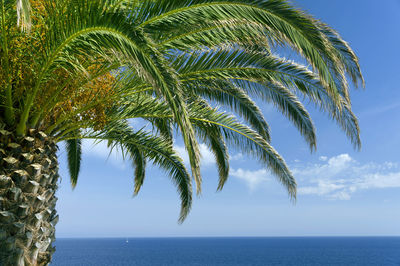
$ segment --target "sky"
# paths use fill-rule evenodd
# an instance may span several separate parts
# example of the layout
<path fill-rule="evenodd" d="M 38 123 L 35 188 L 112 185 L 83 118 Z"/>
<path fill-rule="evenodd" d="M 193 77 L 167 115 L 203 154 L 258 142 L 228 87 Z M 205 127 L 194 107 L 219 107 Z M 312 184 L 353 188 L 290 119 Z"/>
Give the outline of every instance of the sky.
<path fill-rule="evenodd" d="M 342 0 L 328 1 L 298 0 L 293 3 L 337 30 L 358 55 L 366 84 L 365 89 L 352 89 L 353 110 L 359 119 L 361 129 L 362 151 L 356 151 L 340 129 L 327 115 L 308 107 L 317 129 L 317 151 L 312 153 L 292 124 L 270 105 L 260 103 L 261 108 L 271 126 L 272 144 L 285 159 L 297 180 L 298 186 L 297 203 L 291 202 L 285 190 L 267 169 L 238 152 L 232 150 L 230 178 L 222 191 L 217 192 L 218 178 L 212 154 L 201 144 L 202 156 L 203 193 L 199 197 L 195 196 L 191 213 L 183 224 L 178 224 L 179 210 L 179 197 L 174 186 L 166 174 L 148 165 L 145 182 L 138 196 L 133 197 L 133 171 L 129 162 L 114 154 L 110 155 L 105 145 L 85 142 L 83 148 L 84 153 L 78 186 L 73 191 L 69 182 L 65 152 L 62 146 L 59 154 L 61 182 L 59 187 L 57 208 L 60 216 L 60 221 L 57 226 L 57 237 L 169 237 L 192 236 L 370 236 L 375 235 L 400 236 L 400 68 L 398 64 L 400 60 L 400 0 L 375 1 L 369 0 Z M 177 142 L 177 149 L 185 160 L 184 148 Z"/>

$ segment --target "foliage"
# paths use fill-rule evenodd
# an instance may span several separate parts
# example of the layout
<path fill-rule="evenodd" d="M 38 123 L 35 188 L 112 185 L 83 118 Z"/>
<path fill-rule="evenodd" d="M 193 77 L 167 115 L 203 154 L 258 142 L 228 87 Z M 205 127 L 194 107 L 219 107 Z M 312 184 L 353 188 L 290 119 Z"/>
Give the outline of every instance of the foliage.
<path fill-rule="evenodd" d="M 331 28 L 283 0 L 234 0 L 229 2 L 218 0 L 63 0 L 18 0 L 15 7 L 15 1 L 1 0 L 0 101 L 1 114 L 0 121 L 8 129 L 23 137 L 29 128 L 41 129 L 58 141 L 66 141 L 72 185 L 77 183 L 81 156 L 81 138 L 107 142 L 110 148 L 118 148 L 130 159 L 135 170 L 135 195 L 144 182 L 146 163 L 150 161 L 164 169 L 176 185 L 182 200 L 181 222 L 190 210 L 192 195 L 191 177 L 173 147 L 173 134 L 176 129 L 181 133 L 190 159 L 191 173 L 196 183 L 197 193 L 201 192 L 200 158 L 198 140 L 206 143 L 215 156 L 219 172 L 219 190 L 223 187 L 229 175 L 228 146 L 235 147 L 256 158 L 273 172 L 286 188 L 292 198 L 296 198 L 296 182 L 284 161 L 271 145 L 270 128 L 260 109 L 252 99 L 256 98 L 272 104 L 293 123 L 313 151 L 316 147 L 316 135 L 312 120 L 300 99 L 309 100 L 333 118 L 344 131 L 356 148 L 360 147 L 359 129 L 357 120 L 351 109 L 348 78 L 356 85 L 364 83 L 356 56 L 347 43 Z M 127 121 L 140 118 L 149 121 L 155 128 L 150 132 L 132 128 Z M 310 67 L 284 59 L 280 54 L 294 50 Z M 224 109 L 215 108 L 213 104 L 220 104 Z M 229 110 L 236 115 L 221 111 Z"/>

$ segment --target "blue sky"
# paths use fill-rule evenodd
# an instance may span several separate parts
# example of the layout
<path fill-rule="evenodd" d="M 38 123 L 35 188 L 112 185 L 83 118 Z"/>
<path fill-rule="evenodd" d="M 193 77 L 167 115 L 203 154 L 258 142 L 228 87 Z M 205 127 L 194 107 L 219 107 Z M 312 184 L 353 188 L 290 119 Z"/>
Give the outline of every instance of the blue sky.
<path fill-rule="evenodd" d="M 366 84 L 366 89 L 352 90 L 353 109 L 360 121 L 363 146 L 360 152 L 354 150 L 345 136 L 327 116 L 310 107 L 310 112 L 317 128 L 318 150 L 311 154 L 306 144 L 293 126 L 272 107 L 265 104 L 260 105 L 272 129 L 272 144 L 286 160 L 298 181 L 298 199 L 295 205 L 291 203 L 283 187 L 262 166 L 232 150 L 230 179 L 222 192 L 217 192 L 217 172 L 210 152 L 202 146 L 203 194 L 199 197 L 195 197 L 192 211 L 182 226 L 177 223 L 179 212 L 179 198 L 174 187 L 166 175 L 155 168 L 148 167 L 144 186 L 137 197 L 132 197 L 133 189 L 132 170 L 129 163 L 113 155 L 108 158 L 108 152 L 104 145 L 94 146 L 85 142 L 83 163 L 77 188 L 72 191 L 69 181 L 64 151 L 60 152 L 60 172 L 62 179 L 58 195 L 58 210 L 61 218 L 57 228 L 57 237 L 119 237 L 172 236 L 281 236 L 400 235 L 400 68 L 398 64 L 400 60 L 400 0 L 387 0 L 382 2 L 358 0 L 312 1 L 294 1 L 299 6 L 336 29 L 351 46 L 359 57 Z M 178 145 L 177 149 L 184 153 L 183 148 Z"/>

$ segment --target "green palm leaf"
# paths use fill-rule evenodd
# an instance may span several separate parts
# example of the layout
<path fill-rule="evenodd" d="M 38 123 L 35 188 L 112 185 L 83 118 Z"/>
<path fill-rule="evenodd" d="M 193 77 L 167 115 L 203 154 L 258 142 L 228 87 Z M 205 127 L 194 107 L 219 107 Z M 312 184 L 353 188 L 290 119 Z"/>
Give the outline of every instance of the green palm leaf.
<path fill-rule="evenodd" d="M 70 175 L 71 184 L 74 189 L 76 186 L 80 169 L 82 153 L 82 149 L 81 147 L 82 143 L 81 139 L 69 139 L 65 141 L 68 163 L 68 167 Z"/>
<path fill-rule="evenodd" d="M 122 152 L 130 157 L 135 168 L 135 194 L 137 194 L 144 180 L 145 163 L 144 158 L 146 158 L 156 165 L 165 170 L 176 186 L 181 199 L 181 211 L 179 221 L 183 221 L 187 216 L 190 210 L 192 201 L 192 191 L 191 178 L 186 169 L 182 160 L 173 149 L 172 144 L 160 137 L 153 136 L 141 130 L 136 132 L 124 121 L 115 121 L 99 132 L 94 132 L 84 135 L 83 138 L 92 139 L 99 141 L 108 141 L 112 147 L 118 146 Z"/>
<path fill-rule="evenodd" d="M 296 195 L 296 183 L 284 160 L 271 145 L 271 136 L 268 122 L 257 103 L 262 102 L 271 104 L 293 123 L 313 151 L 316 147 L 316 135 L 312 120 L 302 101 L 310 101 L 336 121 L 357 149 L 361 146 L 358 121 L 351 108 L 349 81 L 356 85 L 364 83 L 357 56 L 335 30 L 283 0 L 142 0 L 56 0 L 52 1 L 4 0 L 0 4 L 1 47 L 0 126 L 21 137 L 32 129 L 44 131 L 56 141 L 65 141 L 72 186 L 76 185 L 80 168 L 81 152 L 81 140 L 86 138 L 108 142 L 111 149 L 116 148 L 131 160 L 134 171 L 134 195 L 138 193 L 144 182 L 147 162 L 156 164 L 167 172 L 177 187 L 182 201 L 180 222 L 186 217 L 191 205 L 192 189 L 191 178 L 195 180 L 197 193 L 201 192 L 200 154 L 198 141 L 204 142 L 214 154 L 218 169 L 219 181 L 218 189 L 222 189 L 229 177 L 229 161 L 228 148 L 232 147 L 259 160 L 261 164 L 270 170 L 287 189 L 293 199 Z M 175 133 L 181 134 L 190 159 L 191 177 L 173 148 Z M 153 127 L 148 131 L 132 129 L 128 121 L 135 118 L 144 119 Z M 286 51 L 295 51 L 307 66 L 282 58 Z"/>

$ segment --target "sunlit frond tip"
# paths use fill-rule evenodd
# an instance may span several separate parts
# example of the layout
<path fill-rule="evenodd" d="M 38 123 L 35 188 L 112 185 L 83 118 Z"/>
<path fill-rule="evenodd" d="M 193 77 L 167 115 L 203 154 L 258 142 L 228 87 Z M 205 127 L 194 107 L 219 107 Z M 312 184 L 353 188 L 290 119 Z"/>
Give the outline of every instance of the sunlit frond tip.
<path fill-rule="evenodd" d="M 21 29 L 21 30 L 26 32 L 30 32 L 31 28 L 31 17 L 30 12 L 31 14 L 31 9 L 29 0 L 17 0 L 17 24 Z"/>
<path fill-rule="evenodd" d="M 81 147 L 81 143 L 82 143 L 81 139 L 71 139 L 66 141 L 66 149 L 67 153 L 68 165 L 70 175 L 70 179 L 72 187 L 73 189 L 76 186 L 80 169 L 81 158 L 82 154 Z"/>

